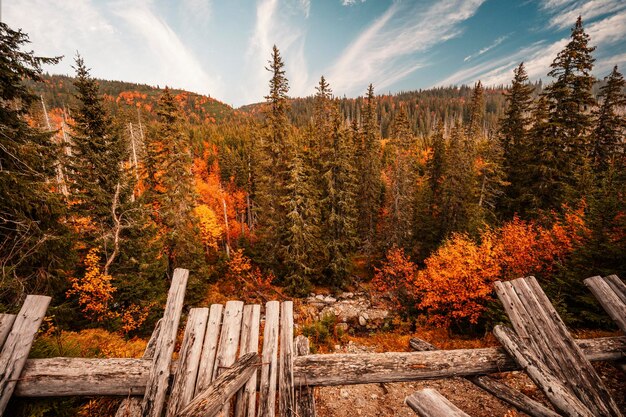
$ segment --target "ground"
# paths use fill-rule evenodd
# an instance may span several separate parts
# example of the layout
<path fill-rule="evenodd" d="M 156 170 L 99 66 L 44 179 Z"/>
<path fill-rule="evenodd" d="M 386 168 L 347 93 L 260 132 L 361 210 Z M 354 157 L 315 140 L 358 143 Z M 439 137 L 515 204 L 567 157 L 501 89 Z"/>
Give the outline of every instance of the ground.
<path fill-rule="evenodd" d="M 316 406 L 318 417 L 376 417 L 397 416 L 416 417 L 414 413 L 404 404 L 404 399 L 417 390 L 428 387 L 436 389 L 458 407 L 473 417 L 502 417 L 527 416 L 501 401 L 461 377 L 437 380 L 387 384 L 369 384 L 349 386 L 319 388 L 316 393 Z M 624 373 L 609 363 L 597 363 L 595 367 L 621 408 L 626 410 L 626 380 Z M 493 376 L 503 382 L 546 404 L 545 398 L 528 377 L 522 372 L 510 372 Z M 350 343 L 345 346 L 339 347 L 338 351 L 352 353 L 376 350 L 373 347 Z"/>

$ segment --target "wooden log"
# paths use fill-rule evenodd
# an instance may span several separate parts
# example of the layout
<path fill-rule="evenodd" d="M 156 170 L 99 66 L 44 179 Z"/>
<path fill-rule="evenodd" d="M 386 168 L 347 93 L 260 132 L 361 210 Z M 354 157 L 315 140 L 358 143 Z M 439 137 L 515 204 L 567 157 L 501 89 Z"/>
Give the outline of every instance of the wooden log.
<path fill-rule="evenodd" d="M 14 391 L 17 381 L 20 376 L 27 359 L 32 344 L 37 333 L 51 299 L 51 297 L 35 295 L 28 295 L 25 300 L 14 322 L 11 330 L 4 344 L 0 353 L 0 416 L 2 415 Z"/>
<path fill-rule="evenodd" d="M 240 357 L 247 353 L 258 353 L 260 317 L 260 305 L 245 305 L 243 311 L 243 315 L 240 346 Z M 247 383 L 238 391 L 235 403 L 235 417 L 247 417 L 245 416 L 255 417 L 256 413 L 257 372 L 255 371 L 251 376 Z"/>
<path fill-rule="evenodd" d="M 570 391 L 560 380 L 555 377 L 549 368 L 537 357 L 535 353 L 528 349 L 511 329 L 503 326 L 496 326 L 493 332 L 498 340 L 510 354 L 514 357 L 517 362 L 544 393 L 555 407 L 566 416 L 577 417 L 590 417 L 594 414 L 575 396 Z"/>
<path fill-rule="evenodd" d="M 218 348 L 216 355 L 213 377 L 214 381 L 223 370 L 228 368 L 235 362 L 238 348 L 242 321 L 243 301 L 228 301 L 225 307 L 221 333 Z M 225 403 L 221 415 L 229 416 L 230 403 Z"/>
<path fill-rule="evenodd" d="M 206 390 L 201 393 L 184 409 L 178 415 L 178 417 L 212 417 L 218 414 L 222 409 L 224 404 L 227 404 L 230 399 L 249 379 L 252 374 L 256 371 L 259 364 L 259 357 L 257 353 L 248 353 L 240 358 L 230 369 L 224 371 L 220 375 Z"/>
<path fill-rule="evenodd" d="M 406 397 L 405 402 L 415 413 L 421 417 L 470 417 L 470 416 L 458 408 L 436 390 L 431 388 L 427 388 L 416 392 L 410 396 Z"/>
<path fill-rule="evenodd" d="M 599 276 L 594 276 L 584 280 L 585 285 L 589 288 L 595 297 L 609 315 L 616 323 L 622 332 L 626 333 L 626 305 L 622 300 L 609 281 Z"/>
<path fill-rule="evenodd" d="M 130 397 L 131 393 L 129 391 L 129 397 L 123 400 L 116 413 L 115 417 L 139 417 L 141 414 L 141 404 L 142 398 L 138 397 Z M 152 334 L 144 351 L 142 358 L 148 360 L 152 360 L 156 347 L 156 345 L 160 331 L 162 320 L 161 318 L 156 324 Z"/>
<path fill-rule="evenodd" d="M 480 375 L 521 369 L 510 356 L 501 348 L 482 348 L 424 352 L 361 353 L 357 354 L 317 354 L 294 358 L 294 382 L 296 386 L 329 386 L 389 382 L 400 382 L 461 376 Z M 590 360 L 619 360 L 626 355 L 626 337 L 616 337 L 579 341 L 581 347 Z"/>
<path fill-rule="evenodd" d="M 277 359 L 278 347 L 280 303 L 277 301 L 271 301 L 266 304 L 264 333 L 263 340 L 262 361 L 260 385 L 259 410 L 258 416 L 262 417 L 274 417 L 275 411 L 276 382 L 278 367 Z"/>
<path fill-rule="evenodd" d="M 613 290 L 624 304 L 626 304 L 626 284 L 616 275 L 610 275 L 604 278 L 606 282 L 610 285 Z"/>
<path fill-rule="evenodd" d="M 160 417 L 162 412 L 169 381 L 172 355 L 175 346 L 176 336 L 183 305 L 189 271 L 185 269 L 176 269 L 173 274 L 172 283 L 169 290 L 168 297 L 163 318 L 162 326 L 156 346 L 153 360 L 153 364 L 148 379 L 142 404 L 142 417 Z"/>
<path fill-rule="evenodd" d="M 465 378 L 469 381 L 498 398 L 532 417 L 559 417 L 561 416 L 540 403 L 532 399 L 520 392 L 487 376 L 475 376 Z M 412 348 L 418 347 L 423 350 L 427 351 L 438 350 L 435 346 L 425 341 L 418 338 L 411 338 L 409 343 Z"/>
<path fill-rule="evenodd" d="M 220 304 L 212 304 L 210 309 L 207 327 L 205 334 L 201 356 L 198 375 L 196 384 L 195 395 L 207 389 L 213 379 L 213 373 L 216 355 L 222 320 L 223 306 Z"/>
<path fill-rule="evenodd" d="M 175 417 L 177 413 L 189 404 L 194 396 L 200 358 L 209 312 L 209 308 L 195 308 L 190 311 L 180 352 L 179 353 L 178 364 L 167 408 L 166 417 Z"/>
<path fill-rule="evenodd" d="M 11 330 L 17 315 L 9 314 L 0 314 L 0 349 L 2 348 Z"/>
<path fill-rule="evenodd" d="M 462 375 L 480 375 L 521 369 L 502 348 L 484 348 L 425 352 L 373 353 L 351 354 L 322 354 L 302 356 L 294 358 L 294 382 L 296 386 L 326 386 L 368 383 L 413 381 L 427 379 L 447 378 Z M 13 394 L 20 397 L 81 396 L 123 396 L 144 395 L 152 361 L 141 359 L 65 358 L 49 358 L 45 359 L 28 359 Z M 614 361 L 626 358 L 626 337 L 609 337 L 576 340 L 590 361 Z M 170 372 L 174 375 L 176 366 L 175 361 Z M 369 364 L 374 366 L 371 370 Z"/>
<path fill-rule="evenodd" d="M 556 355 L 563 355 L 559 359 L 560 367 L 567 378 L 564 382 L 568 384 L 571 391 L 591 410 L 594 415 L 610 417 L 622 416 L 618 406 L 601 379 L 589 361 L 585 358 L 584 354 L 574 341 L 562 320 L 541 288 L 535 278 L 531 276 L 525 279 L 519 279 L 512 281 L 516 291 L 525 295 L 526 300 L 531 302 L 529 306 L 535 304 L 539 310 L 539 314 L 533 309 L 528 313 L 541 319 L 547 316 L 545 326 L 540 329 L 544 337 L 552 342 L 551 351 Z"/>
<path fill-rule="evenodd" d="M 299 417 L 316 417 L 316 412 L 314 390 L 312 387 L 300 386 L 295 389 L 295 395 L 296 415 Z M 294 345 L 294 352 L 295 356 L 305 356 L 310 354 L 310 349 L 309 340 L 305 335 L 300 335 L 295 338 Z"/>
<path fill-rule="evenodd" d="M 295 404 L 293 374 L 293 361 L 294 355 L 293 350 L 294 346 L 293 333 L 293 301 L 284 301 L 281 305 L 280 345 L 279 362 L 279 413 L 281 417 L 289 417 L 295 415 Z"/>

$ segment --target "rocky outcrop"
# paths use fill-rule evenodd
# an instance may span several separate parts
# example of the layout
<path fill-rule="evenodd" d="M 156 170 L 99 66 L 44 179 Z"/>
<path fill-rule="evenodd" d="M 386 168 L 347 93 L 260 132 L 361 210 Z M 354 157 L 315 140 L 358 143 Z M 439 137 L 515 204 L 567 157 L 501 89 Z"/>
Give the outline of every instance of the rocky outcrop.
<path fill-rule="evenodd" d="M 308 306 L 314 308 L 319 319 L 325 316 L 331 314 L 335 315 L 340 323 L 337 325 L 347 331 L 351 325 L 360 330 L 375 330 L 383 327 L 390 314 L 388 310 L 374 306 L 372 304 L 366 293 L 360 293 L 344 292 L 335 297 L 330 295 L 312 294 L 304 301 Z"/>

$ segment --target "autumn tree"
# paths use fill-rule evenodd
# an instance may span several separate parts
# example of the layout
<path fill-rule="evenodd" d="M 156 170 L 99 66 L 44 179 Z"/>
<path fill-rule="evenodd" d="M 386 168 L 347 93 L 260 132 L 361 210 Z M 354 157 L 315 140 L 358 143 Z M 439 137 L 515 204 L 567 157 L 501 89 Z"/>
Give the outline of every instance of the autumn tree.
<path fill-rule="evenodd" d="M 0 282 L 0 307 L 7 308 L 17 305 L 27 293 L 52 293 L 63 287 L 61 271 L 69 267 L 68 263 L 72 258 L 67 229 L 63 224 L 64 204 L 53 188 L 55 168 L 60 153 L 50 140 L 54 132 L 44 131 L 29 125 L 26 117 L 30 107 L 37 98 L 25 84 L 41 81 L 42 65 L 58 63 L 59 58 L 44 58 L 23 50 L 29 42 L 28 36 L 20 30 L 16 31 L 0 21 L 0 230 Z"/>

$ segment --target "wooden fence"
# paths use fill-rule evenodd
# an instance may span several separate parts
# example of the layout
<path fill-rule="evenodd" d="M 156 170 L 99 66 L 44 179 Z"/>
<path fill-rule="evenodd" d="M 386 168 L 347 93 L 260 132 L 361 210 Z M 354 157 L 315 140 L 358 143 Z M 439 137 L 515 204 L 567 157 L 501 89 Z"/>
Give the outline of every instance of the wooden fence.
<path fill-rule="evenodd" d="M 0 314 L 0 414 L 4 412 L 11 397 L 90 396 L 125 396 L 116 416 L 188 417 L 221 415 L 241 417 L 268 416 L 315 416 L 314 387 L 336 385 L 409 381 L 463 376 L 497 396 L 532 415 L 553 417 L 557 414 L 519 393 L 482 375 L 527 368 L 504 341 L 505 348 L 464 349 L 443 351 L 416 341 L 412 344 L 417 352 L 364 353 L 356 354 L 309 354 L 308 338 L 302 336 L 294 337 L 293 302 L 270 301 L 264 305 L 246 305 L 240 301 L 230 301 L 223 305 L 216 304 L 206 308 L 193 308 L 189 312 L 177 361 L 172 360 L 184 302 L 188 271 L 179 268 L 174 273 L 163 317 L 157 324 L 141 359 L 66 358 L 26 359 L 50 300 L 47 296 L 28 296 L 17 316 Z M 626 336 L 570 341 L 584 361 L 619 360 L 626 356 Z M 432 402 L 441 396 L 429 391 L 412 397 L 407 403 L 416 410 L 415 401 Z M 614 305 L 616 296 L 611 298 L 611 312 L 620 316 L 620 304 Z M 506 308 L 514 324 L 517 310 Z M 522 407 L 529 404 L 530 412 Z"/>

